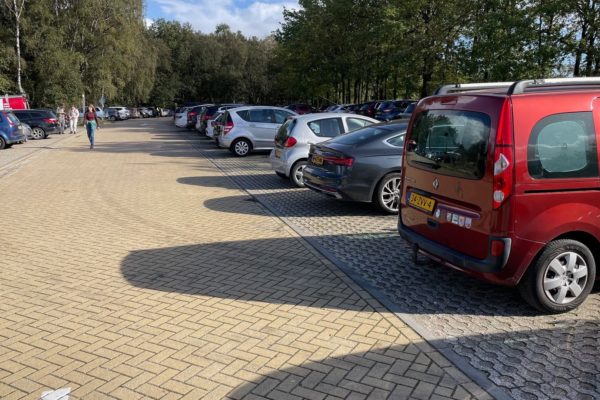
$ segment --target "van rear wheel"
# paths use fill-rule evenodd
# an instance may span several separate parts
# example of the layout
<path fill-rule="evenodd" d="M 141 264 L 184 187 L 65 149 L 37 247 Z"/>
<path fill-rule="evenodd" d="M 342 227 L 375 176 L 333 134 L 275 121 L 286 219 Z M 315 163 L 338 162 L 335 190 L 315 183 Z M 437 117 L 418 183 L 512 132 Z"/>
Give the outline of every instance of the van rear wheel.
<path fill-rule="evenodd" d="M 585 300 L 593 287 L 596 274 L 596 266 L 594 257 L 588 247 L 576 240 L 562 239 L 549 243 L 538 258 L 529 268 L 519 286 L 522 297 L 532 306 L 542 311 L 550 313 L 561 313 L 575 309 Z"/>

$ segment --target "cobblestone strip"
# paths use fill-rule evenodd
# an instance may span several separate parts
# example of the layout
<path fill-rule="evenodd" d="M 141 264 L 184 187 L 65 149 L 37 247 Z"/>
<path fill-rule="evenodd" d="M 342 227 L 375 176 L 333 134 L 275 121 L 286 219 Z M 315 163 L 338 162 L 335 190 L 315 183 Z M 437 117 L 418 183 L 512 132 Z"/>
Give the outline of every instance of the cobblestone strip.
<path fill-rule="evenodd" d="M 551 316 L 538 315 L 524 304 L 515 290 L 493 286 L 474 280 L 454 271 L 436 266 L 422 259 L 419 265 L 413 265 L 410 250 L 399 237 L 396 229 L 397 217 L 380 215 L 373 207 L 366 204 L 345 203 L 327 198 L 305 189 L 292 188 L 288 182 L 279 178 L 271 171 L 264 153 L 241 159 L 232 157 L 226 151 L 215 149 L 211 142 L 198 139 L 197 144 L 200 151 L 239 185 L 313 244 L 364 287 L 374 289 L 373 294 L 455 362 L 465 367 L 469 375 L 498 396 L 503 396 L 493 386 L 504 389 L 512 398 L 523 399 L 565 398 L 580 399 L 600 399 L 600 294 L 597 289 L 580 309 L 568 314 Z M 211 187 L 215 184 L 204 178 L 192 176 L 182 179 L 183 183 Z M 227 207 L 227 198 L 207 203 L 208 207 L 227 212 L 236 212 Z"/>
<path fill-rule="evenodd" d="M 63 143 L 55 150 L 35 158 L 11 175 L 0 179 L 1 204 L 28 204 L 26 209 L 4 214 L 0 232 L 3 242 L 0 253 L 0 399 L 39 398 L 42 392 L 70 388 L 70 398 L 161 399 L 363 399 L 367 398 L 478 399 L 490 397 L 357 284 L 351 281 L 286 226 L 214 168 L 208 160 L 200 159 L 185 139 L 162 121 L 131 121 L 103 131 L 93 152 L 88 149 L 83 137 Z M 185 177 L 193 176 L 212 181 L 210 188 L 187 184 Z M 235 212 L 213 209 L 214 202 Z"/>

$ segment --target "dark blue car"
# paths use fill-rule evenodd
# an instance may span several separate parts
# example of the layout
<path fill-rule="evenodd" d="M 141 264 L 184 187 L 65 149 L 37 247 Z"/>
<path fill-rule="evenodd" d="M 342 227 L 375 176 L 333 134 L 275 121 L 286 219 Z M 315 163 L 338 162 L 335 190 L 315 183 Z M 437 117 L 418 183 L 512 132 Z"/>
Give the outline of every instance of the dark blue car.
<path fill-rule="evenodd" d="M 0 111 L 0 149 L 2 149 L 10 147 L 14 144 L 24 142 L 26 138 L 19 128 L 20 123 L 13 113 L 5 111 Z"/>

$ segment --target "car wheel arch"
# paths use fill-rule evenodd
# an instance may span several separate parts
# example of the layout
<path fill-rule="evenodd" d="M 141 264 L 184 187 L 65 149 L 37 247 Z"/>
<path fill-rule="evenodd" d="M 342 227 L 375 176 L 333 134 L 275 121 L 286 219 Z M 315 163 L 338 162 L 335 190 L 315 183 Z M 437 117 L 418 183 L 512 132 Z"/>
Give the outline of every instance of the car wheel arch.
<path fill-rule="evenodd" d="M 370 194 L 369 198 L 371 198 L 373 202 L 376 194 L 376 190 L 386 176 L 393 173 L 397 173 L 401 174 L 402 173 L 401 168 L 394 168 L 392 169 L 386 170 L 386 171 L 380 174 L 376 180 L 374 180 L 374 184 L 371 186 L 370 190 Z"/>
<path fill-rule="evenodd" d="M 549 240 L 538 251 L 531 259 L 527 267 L 523 269 L 522 273 L 517 282 L 520 282 L 523 277 L 530 266 L 534 264 L 536 260 L 540 257 L 548 245 L 553 242 L 560 240 L 574 240 L 580 242 L 589 248 L 596 263 L 596 265 L 600 265 L 600 252 L 592 250 L 600 248 L 600 242 L 592 233 L 579 230 L 577 231 L 572 231 L 564 233 Z M 600 279 L 599 275 L 596 279 Z"/>
<path fill-rule="evenodd" d="M 293 168 L 296 164 L 297 163 L 303 161 L 308 162 L 308 157 L 307 157 L 302 156 L 295 159 L 292 162 L 288 162 L 289 167 L 287 169 L 287 176 L 289 177 Z"/>

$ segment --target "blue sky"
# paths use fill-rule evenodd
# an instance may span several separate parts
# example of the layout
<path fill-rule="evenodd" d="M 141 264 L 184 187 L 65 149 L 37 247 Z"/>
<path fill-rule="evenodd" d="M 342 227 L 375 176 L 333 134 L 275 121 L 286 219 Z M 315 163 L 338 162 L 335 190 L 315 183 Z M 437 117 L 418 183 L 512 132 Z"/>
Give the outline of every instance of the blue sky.
<path fill-rule="evenodd" d="M 221 23 L 226 23 L 235 31 L 239 30 L 247 36 L 265 37 L 279 27 L 282 17 L 283 8 L 298 8 L 298 0 L 159 0 L 146 0 L 146 17 L 149 22 L 156 19 L 161 18 L 183 22 L 188 22 L 197 30 L 207 33 L 213 32 L 216 26 Z"/>

